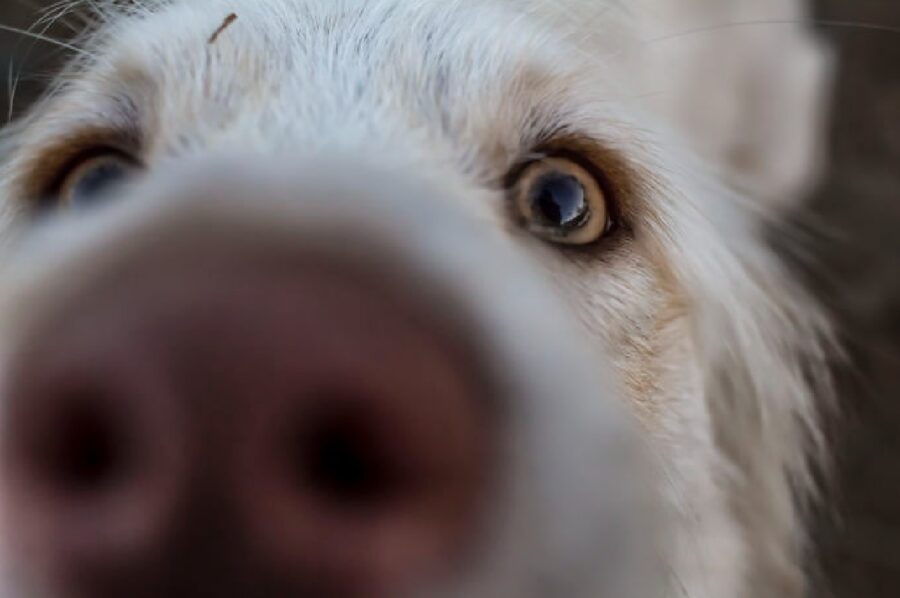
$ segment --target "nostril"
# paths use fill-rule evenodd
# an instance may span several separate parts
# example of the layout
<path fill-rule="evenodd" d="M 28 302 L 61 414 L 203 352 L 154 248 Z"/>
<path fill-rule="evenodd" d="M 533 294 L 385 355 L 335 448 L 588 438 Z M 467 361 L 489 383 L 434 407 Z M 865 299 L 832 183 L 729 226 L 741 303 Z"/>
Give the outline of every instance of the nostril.
<path fill-rule="evenodd" d="M 306 392 L 280 394 L 284 399 L 266 405 L 250 420 L 245 448 L 235 480 L 241 496 L 240 510 L 259 555 L 279 572 L 301 583 L 313 579 L 323 594 L 347 596 L 393 596 L 451 568 L 463 554 L 479 517 L 489 450 L 478 394 L 444 391 L 453 387 L 466 388 L 452 377 L 437 385 L 395 375 L 381 364 L 361 377 L 359 371 L 335 378 L 304 380 L 315 385 Z"/>
<path fill-rule="evenodd" d="M 290 427 L 290 455 L 298 488 L 307 490 L 320 501 L 333 507 L 351 509 L 370 509 L 382 506 L 401 493 L 408 480 L 404 479 L 398 460 L 389 454 L 383 430 L 379 430 L 377 417 L 361 408 L 339 408 L 310 417 L 306 416 Z M 346 401 L 336 397 L 328 396 L 318 400 L 325 405 L 360 403 L 357 401 Z"/>
<path fill-rule="evenodd" d="M 9 364 L 2 390 L 6 399 L 2 409 L 0 515 L 16 560 L 53 588 L 63 588 L 75 595 L 92 595 L 86 587 L 103 582 L 157 554 L 171 530 L 182 484 L 186 451 L 177 410 L 164 382 L 159 382 L 151 361 L 112 337 L 85 336 L 60 327 L 39 336 Z"/>
<path fill-rule="evenodd" d="M 100 351 L 79 335 L 46 336 L 54 341 L 51 350 L 37 344 L 20 354 L 10 369 L 13 373 L 2 389 L 8 397 L 2 412 L 2 466 L 6 491 L 19 511 L 77 532 L 101 528 L 124 512 L 136 513 L 142 505 L 152 503 L 167 490 L 169 482 L 178 471 L 178 455 L 183 453 L 178 417 L 167 389 L 147 367 L 149 360 L 139 359 L 113 342 L 109 351 Z"/>
<path fill-rule="evenodd" d="M 34 475 L 54 491 L 63 495 L 84 496 L 110 491 L 127 477 L 133 454 L 131 443 L 124 418 L 110 406 L 115 403 L 101 391 L 85 389 L 78 391 L 71 391 L 59 400 L 53 401 L 55 407 L 47 412 L 32 434 L 30 452 L 32 456 Z"/>

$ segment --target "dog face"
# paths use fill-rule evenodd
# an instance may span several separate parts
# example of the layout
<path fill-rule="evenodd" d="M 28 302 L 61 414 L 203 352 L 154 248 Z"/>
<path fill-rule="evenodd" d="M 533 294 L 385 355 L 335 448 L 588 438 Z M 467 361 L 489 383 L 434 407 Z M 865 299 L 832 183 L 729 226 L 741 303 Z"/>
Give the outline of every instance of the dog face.
<path fill-rule="evenodd" d="M 761 239 L 775 196 L 795 194 L 811 169 L 820 60 L 798 30 L 731 40 L 721 61 L 696 74 L 712 47 L 695 41 L 663 55 L 639 41 L 672 21 L 659 7 L 627 13 L 612 2 L 515 0 L 438 2 L 277 0 L 176 1 L 96 8 L 101 26 L 87 36 L 83 51 L 44 102 L 11 131 L 0 183 L 7 249 L 3 382 L 8 403 L 56 370 L 32 355 L 54 354 L 49 347 L 94 347 L 90 363 L 113 362 L 129 343 L 154 345 L 147 330 L 109 348 L 69 329 L 132 329 L 131 311 L 163 328 L 159 304 L 177 314 L 190 301 L 198 273 L 212 271 L 219 289 L 237 271 L 235 286 L 263 289 L 280 275 L 287 254 L 303 253 L 298 278 L 348 312 L 323 311 L 296 330 L 328 345 L 309 322 L 335 320 L 333 333 L 355 341 L 335 354 L 383 350 L 385 385 L 405 388 L 398 396 L 436 392 L 433 408 L 448 428 L 438 456 L 454 462 L 481 499 L 461 498 L 407 535 L 320 535 L 322 558 L 275 498 L 255 510 L 279 515 L 280 527 L 256 535 L 307 539 L 272 553 L 300 569 L 307 591 L 346 595 L 395 595 L 409 578 L 424 596 L 634 596 L 654 591 L 697 597 L 803 595 L 799 503 L 807 489 L 817 410 L 811 378 L 820 380 L 825 327 L 812 302 L 790 281 Z M 153 452 L 176 454 L 149 498 L 124 502 L 152 532 L 102 528 L 121 544 L 84 541 L 95 518 L 53 515 L 8 472 L 8 519 L 23 542 L 10 543 L 18 592 L 79 590 L 89 595 L 175 595 L 188 586 L 155 586 L 166 568 L 147 556 L 167 516 L 196 467 L 194 445 L 208 443 L 217 463 L 230 463 L 230 443 L 154 408 L 145 420 L 189 431 Z M 448 396 L 491 395 L 491 415 L 441 409 L 443 393 L 469 371 L 438 350 L 434 369 L 413 323 L 386 324 L 369 347 L 349 312 L 392 323 L 398 303 L 434 324 L 478 366 L 492 391 L 448 390 Z M 802 84 L 772 91 L 805 116 L 780 129 L 742 90 L 759 79 L 763 44 L 783 74 L 804 73 Z M 201 336 L 229 336 L 231 318 L 257 321 L 257 312 L 282 313 L 264 292 L 246 299 L 256 310 L 223 308 Z M 140 590 L 86 573 L 122 553 L 121 570 L 144 582 Z M 270 592 L 256 566 L 244 577 L 219 576 L 247 592 Z M 471 502 L 478 502 L 485 533 L 457 532 Z M 440 434 L 439 425 L 431 438 L 398 440 L 396 453 L 424 453 Z M 471 482 L 463 463 L 492 463 L 492 483 Z M 186 378 L 221 381 L 219 370 L 200 360 Z M 228 387 L 267 388 L 256 369 Z M 430 372 L 420 387 L 391 360 Z M 155 565 L 131 575 L 129 550 Z M 361 307 L 346 297 L 370 294 L 385 308 Z M 245 496 L 213 480 L 207 494 Z M 324 281 L 307 263 L 337 263 Z M 727 186 L 736 179 L 757 192 L 751 198 Z M 15 472 L 18 446 L 12 441 L 6 469 Z M 420 582 L 438 561 L 441 580 Z M 354 293 L 331 279 L 361 281 Z M 724 69 L 715 82 L 701 80 L 714 68 Z M 298 369 L 289 363 L 266 380 Z M 282 337 L 273 324 L 260 337 Z M 671 91 L 647 99 L 656 85 Z M 698 15 L 715 9 L 695 1 Z M 154 360 L 138 353 L 128 363 Z M 361 587 L 339 583 L 358 576 Z"/>

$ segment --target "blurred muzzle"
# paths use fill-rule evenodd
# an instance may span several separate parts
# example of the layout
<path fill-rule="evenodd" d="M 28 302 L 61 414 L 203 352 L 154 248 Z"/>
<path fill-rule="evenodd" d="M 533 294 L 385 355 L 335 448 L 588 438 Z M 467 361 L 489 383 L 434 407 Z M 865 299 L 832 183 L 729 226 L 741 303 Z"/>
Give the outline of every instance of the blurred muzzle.
<path fill-rule="evenodd" d="M 102 581 L 107 596 L 131 595 L 156 584 L 130 563 L 115 564 L 121 554 L 134 551 L 176 561 L 162 564 L 193 578 L 193 557 L 221 559 L 229 565 L 213 577 L 221 597 L 237 587 L 229 574 L 253 564 L 300 583 L 312 582 L 340 595 L 375 594 L 450 557 L 469 525 L 488 459 L 489 397 L 462 350 L 421 315 L 362 274 L 340 270 L 314 260 L 222 260 L 198 248 L 178 262 L 140 269 L 140 277 L 93 294 L 86 306 L 38 338 L 16 365 L 11 385 L 10 434 L 15 466 L 37 492 L 34 502 L 51 541 L 63 547 L 68 568 Z M 151 595 L 171 595 L 175 588 L 191 589 L 192 580 L 175 578 Z M 194 512 L 177 513 L 185 505 Z"/>
<path fill-rule="evenodd" d="M 546 360 L 532 350 L 517 358 L 509 296 L 529 289 L 504 290 L 487 258 L 477 267 L 465 218 L 446 215 L 412 188 L 391 201 L 359 201 L 364 189 L 307 185 L 303 198 L 296 198 L 289 181 L 267 176 L 271 200 L 247 199 L 255 185 L 238 181 L 209 190 L 192 174 L 160 187 L 138 191 L 121 207 L 47 230 L 29 243 L 40 256 L 8 278 L 19 291 L 4 309 L 10 319 L 3 347 L 3 435 L 4 525 L 15 560 L 43 592 L 73 597 L 178 596 L 401 596 L 460 573 L 469 561 L 494 559 L 486 545 L 513 541 L 492 522 L 501 513 L 517 514 L 515 493 L 528 490 L 529 452 L 621 452 L 626 434 L 608 434 L 594 446 L 546 447 L 534 428 L 562 423 L 540 419 L 539 399 L 567 410 L 567 400 L 549 396 L 592 378 L 565 354 L 542 374 L 528 360 Z M 621 532 L 620 502 L 590 490 L 610 530 Z M 534 316 L 551 322 L 532 331 L 548 351 L 572 339 L 540 337 L 556 316 L 520 313 L 522 327 Z M 604 454 L 590 455 L 598 476 L 608 479 L 629 466 L 604 464 Z M 517 309 L 542 309 L 539 299 L 520 300 Z M 445 232 L 415 233 L 427 221 Z M 557 380 L 528 381 L 552 371 Z M 481 309 L 487 295 L 499 305 Z M 604 428 L 625 427 L 615 417 Z M 500 259 L 496 268 L 518 268 Z"/>

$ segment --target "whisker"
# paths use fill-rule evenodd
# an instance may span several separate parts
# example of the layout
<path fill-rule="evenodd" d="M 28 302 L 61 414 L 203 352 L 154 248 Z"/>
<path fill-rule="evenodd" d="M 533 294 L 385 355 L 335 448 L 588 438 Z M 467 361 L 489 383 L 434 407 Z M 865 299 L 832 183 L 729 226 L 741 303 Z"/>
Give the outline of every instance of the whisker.
<path fill-rule="evenodd" d="M 896 34 L 900 34 L 900 27 L 872 23 L 834 20 L 810 19 L 764 19 L 760 20 L 753 20 L 732 22 L 693 28 L 680 32 L 646 40 L 645 43 L 653 43 L 666 41 L 696 34 L 748 27 L 757 27 L 777 25 L 808 25 L 825 28 L 840 28 Z"/>
<path fill-rule="evenodd" d="M 32 43 L 25 48 L 24 54 L 17 60 L 10 60 L 7 79 L 7 123 L 12 121 L 16 111 L 16 102 L 19 85 L 22 80 L 21 73 L 21 64 L 26 64 L 37 44 L 46 42 L 56 48 L 65 50 L 82 55 L 88 53 L 76 46 L 74 42 L 67 41 L 50 36 L 49 31 L 58 25 L 66 28 L 74 35 L 84 32 L 87 28 L 79 29 L 66 18 L 73 16 L 78 16 L 76 10 L 80 4 L 80 0 L 58 0 L 52 3 L 41 5 L 31 0 L 14 0 L 21 5 L 40 15 L 28 29 L 22 29 L 0 24 L 0 31 L 12 32 L 20 37 L 20 41 L 28 40 Z"/>
<path fill-rule="evenodd" d="M 10 60 L 8 67 L 7 85 L 8 91 L 8 98 L 7 100 L 8 106 L 6 122 L 7 124 L 13 121 L 14 116 L 16 99 L 21 72 L 16 69 L 14 61 Z"/>
<path fill-rule="evenodd" d="M 81 56 L 90 56 L 90 53 L 85 50 L 74 45 L 47 35 L 15 27 L 0 24 L 0 32 L 4 32 L 22 36 L 52 45 L 59 48 L 75 53 Z"/>
<path fill-rule="evenodd" d="M 69 18 L 76 16 L 70 12 L 68 7 L 62 7 L 54 10 L 48 9 L 44 12 L 36 22 L 35 26 L 43 25 L 47 29 L 60 25 L 66 29 L 71 34 L 76 35 L 80 33 L 85 29 L 84 25 L 76 25 Z"/>
<path fill-rule="evenodd" d="M 40 15 L 39 19 L 35 22 L 34 27 L 46 24 L 49 28 L 59 23 L 75 35 L 82 30 L 65 18 L 69 16 L 77 3 L 70 0 L 65 0 L 53 3 L 47 6 L 43 6 L 31 0 L 14 0 L 19 4 Z"/>
<path fill-rule="evenodd" d="M 692 36 L 736 29 L 778 26 L 808 26 L 822 28 L 846 29 L 889 34 L 900 34 L 900 27 L 896 26 L 867 22 L 820 19 L 764 19 L 727 22 L 704 26 L 694 27 L 656 37 L 639 40 L 636 45 L 624 48 L 602 57 L 607 60 L 614 59 L 638 50 L 644 50 L 649 46 Z"/>

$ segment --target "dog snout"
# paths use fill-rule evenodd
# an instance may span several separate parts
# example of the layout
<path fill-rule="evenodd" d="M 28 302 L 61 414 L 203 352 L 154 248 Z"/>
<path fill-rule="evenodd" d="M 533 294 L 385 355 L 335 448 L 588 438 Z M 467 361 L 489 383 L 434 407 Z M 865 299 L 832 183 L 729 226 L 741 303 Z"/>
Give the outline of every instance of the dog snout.
<path fill-rule="evenodd" d="M 95 290 L 37 334 L 17 360 L 7 392 L 11 468 L 15 473 L 18 528 L 67 588 L 82 588 L 86 596 L 159 595 L 262 595 L 263 587 L 340 596 L 394 595 L 407 584 L 441 569 L 463 546 L 476 521 L 491 453 L 490 395 L 467 351 L 421 308 L 369 273 L 303 256 L 223 258 L 219 247 L 195 247 L 178 261 L 146 265 L 114 285 Z M 205 579 L 204 561 L 220 564 Z"/>

